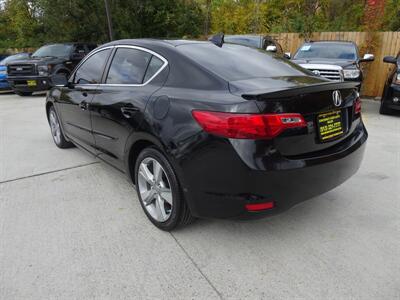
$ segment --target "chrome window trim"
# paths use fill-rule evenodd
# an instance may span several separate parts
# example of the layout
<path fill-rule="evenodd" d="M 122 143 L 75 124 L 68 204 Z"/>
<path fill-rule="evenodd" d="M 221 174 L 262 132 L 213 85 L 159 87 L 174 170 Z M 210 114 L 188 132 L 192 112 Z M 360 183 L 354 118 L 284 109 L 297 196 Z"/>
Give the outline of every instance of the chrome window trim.
<path fill-rule="evenodd" d="M 140 50 L 151 54 L 155 56 L 164 62 L 164 63 L 158 70 L 154 75 L 145 82 L 141 84 L 109 84 L 105 83 L 87 84 L 76 84 L 82 86 L 96 86 L 105 87 L 109 86 L 114 87 L 140 87 L 144 86 L 148 84 L 159 74 L 166 68 L 168 64 L 168 60 L 159 54 L 149 49 L 143 47 L 130 45 L 113 45 L 115 46 L 110 46 L 94 50 L 85 57 L 80 63 L 70 78 L 73 78 L 78 70 L 85 61 L 95 54 L 103 50 L 109 49 L 120 48 L 124 48 Z M 111 68 L 112 60 L 110 66 Z"/>

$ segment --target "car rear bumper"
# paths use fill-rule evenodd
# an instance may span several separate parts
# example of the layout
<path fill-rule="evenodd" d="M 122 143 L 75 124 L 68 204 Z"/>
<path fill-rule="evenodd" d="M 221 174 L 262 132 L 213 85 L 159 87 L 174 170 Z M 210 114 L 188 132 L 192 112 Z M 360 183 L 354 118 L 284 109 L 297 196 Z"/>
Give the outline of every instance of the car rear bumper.
<path fill-rule="evenodd" d="M 31 92 L 48 90 L 52 87 L 51 80 L 49 77 L 30 76 L 27 76 L 23 77 L 8 77 L 8 80 L 9 84 L 14 91 L 27 92 Z M 28 85 L 28 81 L 35 81 L 37 85 L 33 86 Z"/>
<path fill-rule="evenodd" d="M 396 110 L 400 110 L 400 104 L 389 104 L 387 105 L 384 106 L 390 109 Z"/>
<path fill-rule="evenodd" d="M 306 159 L 289 159 L 276 157 L 272 154 L 266 158 L 262 165 L 258 164 L 257 168 L 250 167 L 240 159 L 233 147 L 227 143 L 217 142 L 200 151 L 197 155 L 189 158 L 182 165 L 183 179 L 183 189 L 190 208 L 193 215 L 206 218 L 237 218 L 241 219 L 256 218 L 278 214 L 289 209 L 299 203 L 328 191 L 339 185 L 356 173 L 360 166 L 363 156 L 368 135 L 364 125 L 360 122 L 353 134 L 344 141 L 334 153 L 327 154 L 322 152 Z M 274 201 L 275 208 L 258 212 L 248 212 L 245 208 L 246 204 L 262 203 Z M 269 158 L 279 163 L 273 165 L 268 163 Z"/>

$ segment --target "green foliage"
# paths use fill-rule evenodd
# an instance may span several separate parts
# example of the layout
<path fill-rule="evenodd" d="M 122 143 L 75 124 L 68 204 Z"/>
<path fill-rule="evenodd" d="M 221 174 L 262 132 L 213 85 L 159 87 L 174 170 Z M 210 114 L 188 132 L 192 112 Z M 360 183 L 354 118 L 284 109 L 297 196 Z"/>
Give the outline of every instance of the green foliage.
<path fill-rule="evenodd" d="M 67 1 L 63 0 L 37 0 L 37 4 L 40 9 L 40 15 L 38 16 L 45 35 L 46 42 L 79 41 L 93 41 L 104 40 L 106 37 L 106 23 L 104 13 L 104 4 L 102 1 L 94 0 L 87 0 L 83 1 L 75 0 L 71 0 Z"/>
<path fill-rule="evenodd" d="M 112 1 L 113 21 L 117 38 L 148 37 L 180 37 L 185 36 L 197 37 L 201 32 L 201 27 L 203 23 L 203 15 L 198 4 L 194 1 L 176 1 L 154 0 L 131 1 L 121 0 Z"/>
<path fill-rule="evenodd" d="M 212 2 L 212 30 L 215 32 L 222 32 L 230 34 L 251 33 L 259 33 L 269 31 L 267 20 L 265 17 L 268 13 L 268 4 L 260 1 L 244 0 L 233 1 L 229 0 L 220 0 Z"/>
<path fill-rule="evenodd" d="M 9 0 L 5 2 L 5 9 L 0 12 L 0 24 L 1 22 L 0 37 L 1 41 L 0 47 L 7 47 L 11 46 L 16 47 L 27 47 L 31 45 L 36 45 L 40 39 L 41 35 L 39 22 L 36 16 L 37 11 L 32 1 L 20 0 Z"/>
<path fill-rule="evenodd" d="M 327 1 L 326 5 L 322 9 L 323 17 L 325 21 L 323 26 L 319 29 L 329 31 L 362 31 L 364 26 L 363 22 L 364 18 L 365 4 L 365 0 L 354 0 L 350 1 L 346 0 L 339 0 L 335 1 Z"/>
<path fill-rule="evenodd" d="M 221 31 L 230 34 L 258 33 L 301 32 L 306 38 L 316 31 L 363 31 L 367 0 L 109 0 L 115 39 L 146 37 L 156 37 L 177 38 L 186 37 L 193 38 Z M 0 9 L 0 48 L 17 47 L 36 47 L 48 42 L 77 41 L 88 41 L 102 43 L 108 41 L 108 32 L 105 14 L 104 0 L 0 0 L 4 4 Z M 400 0 L 386 0 L 385 15 L 382 30 L 400 30 Z"/>
<path fill-rule="evenodd" d="M 90 41 L 100 43 L 108 41 L 108 31 L 103 0 L 6 0 L 4 9 L 0 10 L 0 48 L 17 47 L 36 47 L 49 42 L 82 41 Z M 197 37 L 201 34 L 204 21 L 204 16 L 200 6 L 195 0 L 109 0 L 115 39 L 146 37 Z"/>
<path fill-rule="evenodd" d="M 387 0 L 386 6 L 385 9 L 385 16 L 384 20 L 385 26 L 388 30 L 393 31 L 400 31 L 400 1 L 398 0 Z"/>
<path fill-rule="evenodd" d="M 365 0 L 259 0 L 250 1 L 242 0 L 217 0 L 213 2 L 212 19 L 212 28 L 214 32 L 222 31 L 227 33 L 288 32 L 299 32 L 306 36 L 310 36 L 313 31 L 358 31 L 362 29 L 365 3 Z"/>

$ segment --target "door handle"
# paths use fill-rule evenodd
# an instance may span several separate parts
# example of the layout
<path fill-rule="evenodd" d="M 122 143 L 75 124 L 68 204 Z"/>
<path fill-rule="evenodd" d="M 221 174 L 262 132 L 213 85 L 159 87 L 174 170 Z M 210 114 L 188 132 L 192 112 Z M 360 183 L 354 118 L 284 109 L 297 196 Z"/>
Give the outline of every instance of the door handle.
<path fill-rule="evenodd" d="M 79 107 L 83 110 L 87 110 L 89 106 L 89 105 L 86 101 L 82 101 L 79 105 Z"/>
<path fill-rule="evenodd" d="M 121 107 L 121 111 L 124 117 L 127 118 L 131 118 L 133 115 L 134 114 L 140 110 L 136 107 L 130 106 L 123 106 L 125 107 Z"/>
<path fill-rule="evenodd" d="M 88 94 L 87 92 L 83 92 L 82 94 L 85 98 L 86 96 L 87 98 Z"/>

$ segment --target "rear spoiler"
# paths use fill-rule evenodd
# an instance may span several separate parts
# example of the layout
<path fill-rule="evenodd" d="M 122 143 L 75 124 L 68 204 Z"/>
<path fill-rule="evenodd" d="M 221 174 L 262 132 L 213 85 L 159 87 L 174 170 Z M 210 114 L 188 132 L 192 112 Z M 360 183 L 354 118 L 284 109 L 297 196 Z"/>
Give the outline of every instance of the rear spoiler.
<path fill-rule="evenodd" d="M 252 92 L 247 92 L 241 95 L 245 100 L 262 100 L 284 98 L 306 94 L 332 90 L 349 89 L 353 89 L 357 88 L 360 83 L 358 82 L 328 82 L 324 83 L 321 83 L 291 88 L 285 87 L 273 89 L 259 90 Z"/>

